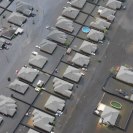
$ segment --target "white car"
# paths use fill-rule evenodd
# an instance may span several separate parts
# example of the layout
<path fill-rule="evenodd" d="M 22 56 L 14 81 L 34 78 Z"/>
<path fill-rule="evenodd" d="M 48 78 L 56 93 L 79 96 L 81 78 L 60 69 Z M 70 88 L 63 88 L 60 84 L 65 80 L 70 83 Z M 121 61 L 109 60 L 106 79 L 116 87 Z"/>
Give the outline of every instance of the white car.
<path fill-rule="evenodd" d="M 34 55 L 38 55 L 38 52 L 34 51 L 31 53 Z"/>
<path fill-rule="evenodd" d="M 40 79 L 37 83 L 38 88 L 39 87 L 43 87 L 41 86 L 45 83 L 41 80 Z"/>

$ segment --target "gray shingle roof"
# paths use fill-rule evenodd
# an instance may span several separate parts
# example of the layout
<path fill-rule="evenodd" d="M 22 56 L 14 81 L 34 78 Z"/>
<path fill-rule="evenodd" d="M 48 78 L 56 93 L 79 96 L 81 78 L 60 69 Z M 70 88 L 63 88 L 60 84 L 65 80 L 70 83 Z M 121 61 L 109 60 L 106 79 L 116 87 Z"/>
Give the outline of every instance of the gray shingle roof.
<path fill-rule="evenodd" d="M 82 8 L 86 2 L 86 0 L 72 0 L 71 3 L 71 5 L 78 8 Z"/>
<path fill-rule="evenodd" d="M 0 113 L 2 113 L 8 116 L 13 116 L 17 110 L 16 107 L 17 109 L 16 101 L 9 97 L 3 96 L 5 95 L 0 95 Z"/>
<path fill-rule="evenodd" d="M 114 14 L 115 16 L 116 11 L 110 9 L 100 6 L 99 5 L 98 12 L 99 13 L 101 17 L 105 18 L 110 21 L 113 21 L 115 17 Z"/>
<path fill-rule="evenodd" d="M 38 74 L 40 72 L 38 70 L 27 67 L 22 67 L 19 72 L 17 76 L 19 76 L 17 77 L 25 80 L 31 83 L 32 83 Z"/>
<path fill-rule="evenodd" d="M 107 4 L 105 5 L 108 7 L 115 10 L 118 9 L 120 9 L 122 5 L 122 2 L 121 2 L 117 0 L 108 0 Z"/>
<path fill-rule="evenodd" d="M 29 63 L 30 64 L 39 68 L 43 68 L 43 67 L 46 63 L 48 60 L 47 58 L 43 56 L 38 54 L 36 55 L 31 54 L 33 55 L 30 56 Z"/>
<path fill-rule="evenodd" d="M 105 106 L 105 107 L 102 113 L 101 114 L 101 118 L 103 118 L 103 123 L 107 124 L 106 123 L 108 124 L 115 125 L 117 119 L 120 112 L 120 111 L 108 106 Z"/>
<path fill-rule="evenodd" d="M 75 19 L 79 13 L 79 10 L 71 7 L 68 7 L 64 8 L 64 9 L 62 13 L 62 15 L 68 17 L 72 19 Z"/>
<path fill-rule="evenodd" d="M 10 82 L 9 88 L 23 94 L 26 92 L 29 86 L 29 85 L 20 81 L 16 79 L 11 83 Z"/>
<path fill-rule="evenodd" d="M 14 13 L 10 13 L 12 14 L 7 18 L 8 22 L 12 23 L 16 25 L 21 26 L 27 19 L 27 18 L 19 13 L 13 12 Z"/>
<path fill-rule="evenodd" d="M 71 66 L 68 66 L 66 70 L 63 75 L 63 77 L 64 77 L 71 80 L 75 82 L 78 82 L 80 79 L 82 75 L 81 76 L 80 70 Z"/>
<path fill-rule="evenodd" d="M 52 116 L 46 113 L 40 111 L 36 109 L 34 109 L 32 113 L 33 117 L 33 125 L 39 128 L 48 132 L 52 132 L 51 131 L 53 127 L 54 126 L 50 125 L 50 123 L 54 123 L 53 122 L 55 118 L 55 117 Z"/>
<path fill-rule="evenodd" d="M 92 28 L 88 34 L 87 33 L 87 38 L 97 42 L 101 40 L 103 40 L 104 36 L 104 33 L 93 29 Z"/>
<path fill-rule="evenodd" d="M 67 39 L 67 35 L 63 32 L 60 31 L 56 29 L 52 30 L 48 35 L 47 38 L 54 41 L 64 44 L 65 43 Z"/>
<path fill-rule="evenodd" d="M 90 26 L 95 28 L 99 30 L 103 30 L 103 31 L 109 28 L 111 24 L 112 23 L 110 23 L 105 20 L 100 18 L 96 18 L 96 21 L 95 22 L 91 22 L 90 25 Z"/>
<path fill-rule="evenodd" d="M 87 66 L 88 65 L 90 61 L 90 57 L 88 57 L 79 53 L 76 53 L 72 60 L 73 63 L 82 67 L 85 65 Z"/>
<path fill-rule="evenodd" d="M 95 53 L 97 49 L 97 45 L 93 43 L 87 41 L 83 41 L 83 42 L 79 49 L 84 52 L 88 54 Z"/>
<path fill-rule="evenodd" d="M 69 32 L 73 32 L 74 28 L 73 25 L 73 21 L 64 17 L 60 16 L 57 18 L 57 20 L 56 27 L 60 28 Z"/>
<path fill-rule="evenodd" d="M 27 133 L 40 133 L 32 129 L 29 129 Z"/>
<path fill-rule="evenodd" d="M 57 44 L 51 41 L 45 39 L 43 40 L 42 41 L 39 45 L 40 46 L 40 50 L 41 50 L 50 54 L 52 54 L 56 48 L 57 46 Z"/>
<path fill-rule="evenodd" d="M 72 92 L 71 89 L 72 91 L 73 86 L 74 85 L 70 83 L 65 81 L 58 78 L 54 78 L 53 81 L 53 83 L 54 91 L 60 94 L 69 98 L 71 96 Z"/>
<path fill-rule="evenodd" d="M 22 1 L 23 0 L 17 0 L 16 3 L 16 11 L 21 13 L 27 16 L 29 16 L 31 13 L 32 8 L 33 10 L 33 6 L 27 3 Z"/>
<path fill-rule="evenodd" d="M 116 78 L 124 82 L 131 84 L 133 84 L 133 69 L 128 68 L 124 66 L 121 66 L 116 76 Z"/>
<path fill-rule="evenodd" d="M 52 95 L 51 94 L 44 106 L 45 108 L 51 111 L 56 113 L 58 110 L 62 111 L 65 105 L 65 101 L 62 99 Z"/>

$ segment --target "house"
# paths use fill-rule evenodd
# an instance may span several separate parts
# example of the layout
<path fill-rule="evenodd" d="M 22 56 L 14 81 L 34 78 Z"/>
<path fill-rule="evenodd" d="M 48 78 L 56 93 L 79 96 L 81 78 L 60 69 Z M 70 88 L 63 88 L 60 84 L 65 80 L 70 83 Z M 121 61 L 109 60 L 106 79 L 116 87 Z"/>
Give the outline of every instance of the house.
<path fill-rule="evenodd" d="M 112 22 L 115 18 L 115 13 L 117 12 L 111 9 L 105 8 L 106 7 L 99 6 L 98 10 L 98 14 L 103 18 L 107 19 L 107 20 Z"/>
<path fill-rule="evenodd" d="M 40 133 L 32 129 L 29 129 L 27 133 Z"/>
<path fill-rule="evenodd" d="M 72 93 L 73 84 L 70 83 L 55 77 L 53 80 L 53 84 L 54 90 L 55 92 L 60 94 L 66 97 L 70 98 L 70 97 Z"/>
<path fill-rule="evenodd" d="M 52 123 L 53 123 L 55 119 L 56 118 L 48 114 L 43 112 L 36 109 L 34 109 L 32 113 L 33 117 L 32 116 L 33 124 L 34 126 L 43 130 L 48 131 L 46 132 L 51 132 L 51 131 L 53 127 Z"/>
<path fill-rule="evenodd" d="M 30 57 L 29 62 L 29 64 L 35 66 L 39 68 L 43 68 L 43 67 L 46 63 L 48 60 L 47 58 L 43 56 L 38 54 L 37 55 L 33 55 L 33 53 Z"/>
<path fill-rule="evenodd" d="M 55 43 L 46 39 L 43 39 L 41 43 L 39 44 L 40 48 L 40 50 L 48 53 L 51 54 L 53 53 L 57 46 L 57 43 Z"/>
<path fill-rule="evenodd" d="M 9 84 L 9 88 L 13 90 L 22 94 L 24 94 L 27 90 L 29 87 L 29 85 L 16 79 L 14 81 Z"/>
<path fill-rule="evenodd" d="M 122 5 L 122 2 L 121 2 L 117 0 L 108 0 L 107 4 L 105 5 L 108 7 L 115 10 L 120 9 Z"/>
<path fill-rule="evenodd" d="M 16 101 L 9 97 L 3 96 L 5 95 L 0 95 L 0 113 L 5 114 L 3 115 L 11 116 L 11 117 L 16 113 L 17 109 Z"/>
<path fill-rule="evenodd" d="M 120 111 L 116 109 L 106 105 L 102 104 L 103 105 L 98 105 L 101 106 L 102 106 L 102 110 L 100 110 L 100 107 L 98 107 L 99 109 L 97 110 L 103 112 L 101 113 L 99 123 L 104 124 L 110 125 L 113 126 L 115 125 L 118 117 L 120 113 Z"/>
<path fill-rule="evenodd" d="M 20 13 L 21 13 L 26 16 L 30 16 L 32 12 L 33 8 L 33 6 L 27 3 L 22 1 L 23 0 L 17 0 L 16 5 L 16 11 Z"/>
<path fill-rule="evenodd" d="M 97 17 L 95 22 L 91 22 L 90 25 L 92 27 L 95 29 L 104 31 L 110 27 L 111 23 L 106 21 L 105 19 L 98 18 Z"/>
<path fill-rule="evenodd" d="M 133 84 L 133 69 L 132 68 L 124 67 L 126 66 L 121 66 L 116 76 L 117 79 L 130 84 Z"/>
<path fill-rule="evenodd" d="M 56 42 L 58 42 L 64 44 L 65 43 L 67 39 L 67 35 L 63 32 L 60 31 L 56 29 L 54 29 L 48 34 L 47 38 Z"/>
<path fill-rule="evenodd" d="M 61 29 L 65 30 L 69 32 L 73 32 L 74 28 L 73 25 L 73 21 L 61 16 L 60 15 L 57 19 L 56 27 L 60 28 Z"/>
<path fill-rule="evenodd" d="M 64 100 L 53 95 L 50 95 L 50 96 L 44 106 L 45 108 L 55 113 L 59 110 L 59 111 L 63 111 L 63 109 L 65 105 L 65 100 Z"/>
<path fill-rule="evenodd" d="M 17 29 L 15 28 L 2 28 L 4 29 L 0 32 L 0 36 L 8 39 L 11 40 L 15 34 L 15 33 Z"/>
<path fill-rule="evenodd" d="M 79 8 L 83 8 L 83 7 L 86 2 L 86 0 L 71 0 L 70 4 L 74 7 Z"/>
<path fill-rule="evenodd" d="M 87 38 L 91 40 L 96 42 L 100 41 L 104 39 L 104 33 L 93 29 L 92 28 L 88 34 L 87 33 Z"/>
<path fill-rule="evenodd" d="M 27 67 L 22 67 L 18 73 L 17 75 L 18 77 L 19 78 L 28 82 L 31 83 L 34 81 L 37 76 L 39 72 L 38 70 Z"/>
<path fill-rule="evenodd" d="M 72 60 L 73 63 L 77 65 L 82 67 L 87 66 L 88 66 L 88 65 L 90 61 L 90 57 L 83 55 L 79 53 L 76 53 Z"/>
<path fill-rule="evenodd" d="M 92 43 L 87 41 L 83 41 L 82 45 L 80 46 L 79 50 L 83 51 L 84 53 L 91 54 L 95 53 L 97 49 L 97 44 Z"/>
<path fill-rule="evenodd" d="M 71 19 L 75 19 L 79 13 L 79 10 L 72 7 L 65 7 L 63 11 L 62 10 L 62 15 Z"/>
<path fill-rule="evenodd" d="M 79 82 L 80 79 L 82 75 L 79 69 L 76 68 L 71 66 L 68 66 L 66 70 L 63 75 L 63 77 L 71 80 L 75 82 Z"/>
<path fill-rule="evenodd" d="M 8 22 L 9 22 L 18 26 L 21 26 L 26 22 L 27 18 L 19 13 L 15 12 L 12 12 L 10 16 L 7 18 Z"/>

